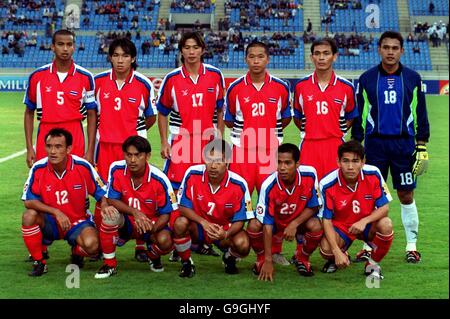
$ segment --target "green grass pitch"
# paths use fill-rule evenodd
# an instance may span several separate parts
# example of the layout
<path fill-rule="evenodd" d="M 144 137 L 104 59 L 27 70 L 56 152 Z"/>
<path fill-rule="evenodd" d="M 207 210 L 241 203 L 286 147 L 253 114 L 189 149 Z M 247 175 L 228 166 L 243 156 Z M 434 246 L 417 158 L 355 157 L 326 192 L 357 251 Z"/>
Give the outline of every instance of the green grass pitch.
<path fill-rule="evenodd" d="M 251 272 L 251 266 L 255 259 L 254 253 L 237 264 L 241 273 L 232 277 L 224 273 L 220 257 L 192 255 L 198 270 L 193 279 L 178 278 L 180 264 L 170 263 L 167 256 L 162 258 L 165 268 L 164 273 L 152 273 L 146 264 L 139 263 L 134 260 L 134 241 L 117 250 L 119 274 L 106 280 L 95 280 L 94 275 L 101 262 L 87 262 L 81 273 L 80 288 L 66 288 L 66 280 L 69 273 L 65 272 L 71 250 L 65 241 L 57 241 L 50 248 L 49 273 L 39 278 L 31 278 L 27 275 L 32 264 L 24 262 L 27 252 L 23 242 L 20 228 L 23 205 L 20 198 L 28 172 L 25 162 L 25 155 L 0 163 L 0 210 L 1 214 L 0 229 L 0 298 L 269 298 L 291 299 L 300 298 L 368 298 L 372 299 L 393 298 L 449 298 L 449 276 L 448 181 L 448 146 L 449 142 L 448 127 L 448 97 L 428 96 L 427 100 L 432 139 L 429 144 L 430 164 L 428 172 L 420 178 L 415 195 L 420 217 L 420 228 L 418 246 L 424 261 L 416 265 L 404 263 L 405 238 L 400 216 L 399 202 L 395 197 L 390 206 L 390 216 L 394 221 L 395 238 L 390 252 L 382 263 L 385 278 L 378 288 L 367 289 L 362 264 L 352 264 L 349 268 L 334 274 L 322 274 L 319 270 L 324 262 L 316 250 L 311 259 L 316 275 L 311 278 L 300 277 L 293 266 L 276 266 L 275 283 L 259 282 Z M 0 101 L 0 159 L 24 149 L 23 114 L 22 93 L 2 93 Z M 162 161 L 159 155 L 159 138 L 156 125 L 149 130 L 149 139 L 154 150 L 151 162 L 162 168 Z M 285 141 L 299 143 L 297 128 L 292 124 L 287 128 Z M 295 248 L 294 243 L 284 243 L 284 252 L 287 257 L 291 256 Z M 349 252 L 353 255 L 361 248 L 360 242 L 355 242 Z"/>

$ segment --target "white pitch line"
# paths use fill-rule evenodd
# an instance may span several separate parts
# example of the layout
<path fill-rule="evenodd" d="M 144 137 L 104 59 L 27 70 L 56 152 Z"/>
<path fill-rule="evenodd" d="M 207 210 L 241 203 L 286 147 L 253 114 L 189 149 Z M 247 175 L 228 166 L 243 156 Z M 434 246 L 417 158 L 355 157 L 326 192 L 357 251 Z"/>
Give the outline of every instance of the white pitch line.
<path fill-rule="evenodd" d="M 0 163 L 2 163 L 20 156 L 26 153 L 26 149 L 22 149 L 24 150 L 15 153 L 3 158 L 0 158 Z"/>
<path fill-rule="evenodd" d="M 15 158 L 20 156 L 26 153 L 27 151 L 26 149 L 23 149 L 23 150 L 12 154 L 6 157 L 2 158 L 0 158 L 0 163 L 2 163 Z M 88 125 L 84 124 L 83 125 L 84 128 Z"/>

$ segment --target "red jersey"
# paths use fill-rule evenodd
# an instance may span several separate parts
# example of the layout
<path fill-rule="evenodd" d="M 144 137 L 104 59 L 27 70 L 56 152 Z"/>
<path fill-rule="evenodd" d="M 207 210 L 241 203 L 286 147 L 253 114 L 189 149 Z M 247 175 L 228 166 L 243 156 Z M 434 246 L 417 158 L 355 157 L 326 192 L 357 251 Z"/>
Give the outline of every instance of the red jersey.
<path fill-rule="evenodd" d="M 388 203 L 392 199 L 387 186 L 378 168 L 371 165 L 364 165 L 354 189 L 347 185 L 340 169 L 338 169 L 325 176 L 320 182 L 320 190 L 323 198 L 324 204 L 320 213 L 324 219 L 331 219 L 335 225 L 346 230 L 354 223 L 371 214 L 375 209 Z"/>
<path fill-rule="evenodd" d="M 153 86 L 150 80 L 140 73 L 132 70 L 123 84 L 119 87 L 117 83 L 115 73 L 111 69 L 95 76 L 95 95 L 98 106 L 99 120 L 98 132 L 97 136 L 100 142 L 115 143 L 122 144 L 128 136 L 137 135 L 147 138 L 147 132 L 145 126 L 145 118 L 156 115 L 155 99 Z"/>
<path fill-rule="evenodd" d="M 31 74 L 28 81 L 28 86 L 23 101 L 27 108 L 31 110 L 37 110 L 37 119 L 44 123 L 56 123 L 83 120 L 87 113 L 87 109 L 96 109 L 94 94 L 95 85 L 93 75 L 87 70 L 72 62 L 72 64 L 65 79 L 61 82 L 58 76 L 56 67 L 54 63 L 48 64 L 38 69 Z"/>
<path fill-rule="evenodd" d="M 300 165 L 297 171 L 296 177 L 293 189 L 289 191 L 278 177 L 278 172 L 274 172 L 264 181 L 262 185 L 256 210 L 256 218 L 262 223 L 268 225 L 275 225 L 278 230 L 283 229 L 288 226 L 290 222 L 299 216 L 303 212 L 305 208 L 313 208 L 323 205 L 319 194 L 319 190 L 316 172 L 314 168 L 309 166 Z"/>
<path fill-rule="evenodd" d="M 290 98 L 289 87 L 287 83 L 267 73 L 263 85 L 259 88 L 251 81 L 249 73 L 233 82 L 228 89 L 226 94 L 224 120 L 234 123 L 230 135 L 232 143 L 238 147 L 249 148 L 253 148 L 257 145 L 267 149 L 271 147 L 277 147 L 277 142 L 281 144 L 283 138 L 282 123 L 282 119 L 291 117 Z M 274 139 L 276 143 L 271 143 Z"/>
<path fill-rule="evenodd" d="M 25 184 L 22 200 L 38 200 L 49 206 L 56 208 L 63 212 L 70 220 L 72 224 L 86 219 L 86 202 L 87 194 L 92 195 L 98 202 L 105 194 L 106 188 L 98 174 L 89 162 L 77 156 L 68 154 L 66 170 L 59 176 L 48 161 L 48 157 L 42 159 L 36 162 L 31 169 L 27 180 Z"/>
<path fill-rule="evenodd" d="M 222 74 L 220 70 L 208 64 L 201 64 L 196 81 L 191 77 L 185 67 L 183 66 L 174 70 L 165 76 L 160 88 L 157 103 L 158 112 L 167 117 L 170 113 L 169 129 L 170 133 L 175 137 L 180 133 L 180 129 L 184 129 L 191 135 L 195 134 L 200 135 L 207 129 L 213 129 L 213 119 L 216 109 L 221 109 L 223 106 L 223 97 L 225 82 Z"/>
<path fill-rule="evenodd" d="M 333 72 L 329 83 L 325 88 L 321 88 L 318 82 L 316 72 L 302 79 L 296 84 L 294 94 L 294 117 L 303 120 L 301 134 L 302 139 L 326 139 L 335 137 L 342 138 L 347 130 L 346 121 L 355 118 L 358 114 L 357 106 L 355 108 L 355 98 L 354 87 L 350 81 L 338 76 Z"/>
<path fill-rule="evenodd" d="M 153 219 L 163 214 L 169 214 L 178 208 L 175 195 L 169 180 L 163 172 L 154 166 L 147 164 L 142 183 L 135 186 L 127 169 L 126 160 L 118 161 L 112 163 L 110 169 L 106 197 L 112 199 L 120 200 L 126 204 L 140 211 L 151 219 Z"/>
<path fill-rule="evenodd" d="M 247 185 L 244 179 L 238 175 L 228 170 L 217 190 L 212 192 L 205 165 L 194 165 L 187 170 L 178 194 L 178 199 L 179 205 L 192 209 L 198 215 L 210 222 L 223 226 L 228 226 L 228 224 L 235 222 L 248 220 L 255 217 L 252 210 L 251 199 Z"/>

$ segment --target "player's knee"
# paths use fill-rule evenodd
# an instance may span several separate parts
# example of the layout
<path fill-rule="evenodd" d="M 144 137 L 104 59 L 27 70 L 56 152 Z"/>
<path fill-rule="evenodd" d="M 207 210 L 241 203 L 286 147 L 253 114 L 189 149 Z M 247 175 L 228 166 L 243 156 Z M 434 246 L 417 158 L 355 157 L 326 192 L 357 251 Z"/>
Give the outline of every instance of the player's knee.
<path fill-rule="evenodd" d="M 393 225 L 391 219 L 388 217 L 384 217 L 377 222 L 377 231 L 381 233 L 382 234 L 388 234 L 392 233 L 393 229 Z"/>
<path fill-rule="evenodd" d="M 38 212 L 35 210 L 31 209 L 27 209 L 23 214 L 22 219 L 22 225 L 27 226 L 31 226 L 37 223 Z"/>
<path fill-rule="evenodd" d="M 247 231 L 254 232 L 259 232 L 261 231 L 263 226 L 261 222 L 255 218 L 254 218 L 250 220 L 247 227 Z"/>
<path fill-rule="evenodd" d="M 402 203 L 400 204 L 407 205 L 412 204 L 414 200 L 414 195 L 413 191 L 397 191 L 397 193 L 399 200 Z"/>
<path fill-rule="evenodd" d="M 89 255 L 93 255 L 98 253 L 99 245 L 99 241 L 97 236 L 90 236 L 83 239 L 83 248 Z"/>
<path fill-rule="evenodd" d="M 174 225 L 174 233 L 179 236 L 179 235 L 183 235 L 188 231 L 189 225 L 189 221 L 186 217 L 182 216 L 180 216 L 175 220 Z"/>
<path fill-rule="evenodd" d="M 306 228 L 311 232 L 319 232 L 323 229 L 320 220 L 317 218 L 310 218 L 306 223 Z"/>
<path fill-rule="evenodd" d="M 234 249 L 242 256 L 246 256 L 249 254 L 250 248 L 250 243 L 249 238 L 246 232 L 242 231 L 240 232 L 234 236 L 232 241 L 233 243 L 233 249 Z"/>
<path fill-rule="evenodd" d="M 107 215 L 102 214 L 102 223 L 107 226 L 117 226 L 121 224 L 121 221 L 123 217 L 117 210 L 116 212 L 112 213 L 107 216 Z"/>
<path fill-rule="evenodd" d="M 160 231 L 156 237 L 158 247 L 163 251 L 165 251 L 170 250 L 173 244 L 171 236 L 169 232 L 165 230 L 161 231 Z"/>

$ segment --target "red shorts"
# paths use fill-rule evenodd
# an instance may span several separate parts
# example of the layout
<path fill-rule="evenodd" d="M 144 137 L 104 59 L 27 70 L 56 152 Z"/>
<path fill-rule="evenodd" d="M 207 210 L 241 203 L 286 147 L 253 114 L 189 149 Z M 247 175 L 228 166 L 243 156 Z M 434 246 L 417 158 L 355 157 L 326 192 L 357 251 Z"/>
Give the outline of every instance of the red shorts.
<path fill-rule="evenodd" d="M 229 168 L 230 170 L 239 175 L 246 180 L 249 190 L 251 196 L 255 187 L 259 193 L 259 191 L 264 180 L 275 171 L 277 166 L 276 155 L 276 149 L 260 151 L 253 149 L 246 149 L 234 146 L 233 151 L 232 161 Z"/>
<path fill-rule="evenodd" d="M 72 135 L 73 140 L 72 145 L 72 149 L 71 154 L 79 156 L 84 158 L 85 152 L 85 140 L 84 133 L 81 121 L 75 121 L 55 123 L 40 123 L 38 129 L 36 144 L 36 161 L 48 156 L 45 147 L 45 137 L 50 130 L 54 128 L 63 128 L 69 131 Z"/>
<path fill-rule="evenodd" d="M 300 163 L 303 165 L 309 165 L 314 167 L 317 172 L 317 176 L 319 181 L 327 174 L 332 171 L 338 168 L 337 164 L 338 152 L 337 153 L 338 148 L 343 142 L 343 140 L 339 138 L 330 138 L 332 139 L 314 140 L 303 140 L 299 146 L 300 150 Z"/>
<path fill-rule="evenodd" d="M 186 139 L 184 140 L 180 139 L 172 140 L 171 144 L 172 152 L 171 158 L 165 160 L 163 171 L 167 176 L 171 182 L 173 189 L 178 190 L 185 174 L 188 169 L 193 165 L 203 164 L 203 149 L 209 141 L 197 139 L 191 137 L 190 140 Z"/>
<path fill-rule="evenodd" d="M 99 174 L 103 181 L 107 182 L 108 180 L 109 167 L 114 161 L 123 160 L 124 158 L 122 148 L 122 144 L 116 143 L 98 142 L 96 150 L 96 167 Z"/>

